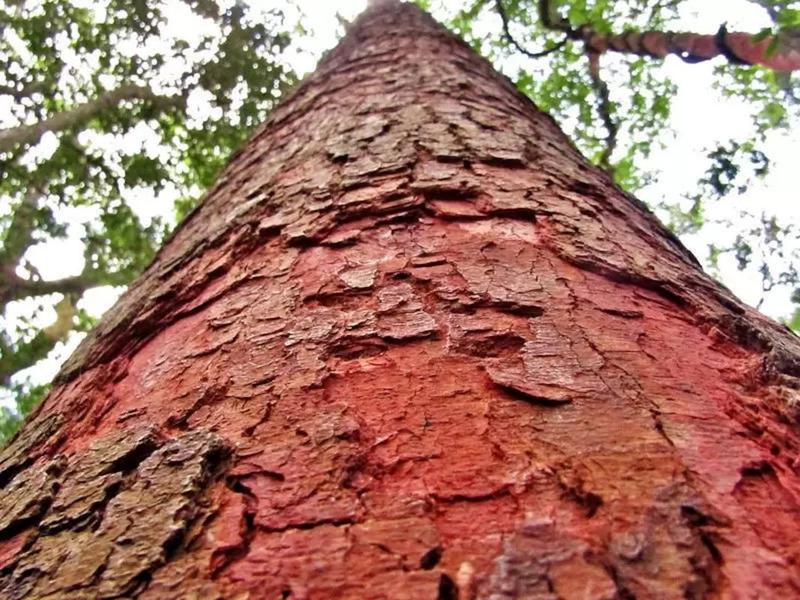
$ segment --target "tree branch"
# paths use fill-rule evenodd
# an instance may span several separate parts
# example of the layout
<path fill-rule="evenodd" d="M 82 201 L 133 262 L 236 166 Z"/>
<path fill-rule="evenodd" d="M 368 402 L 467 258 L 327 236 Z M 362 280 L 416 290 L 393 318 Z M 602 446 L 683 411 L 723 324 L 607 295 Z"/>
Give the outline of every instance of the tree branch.
<path fill-rule="evenodd" d="M 691 63 L 703 62 L 722 55 L 735 64 L 760 65 L 778 71 L 788 71 L 800 70 L 800 48 L 795 48 L 791 38 L 784 37 L 778 41 L 778 45 L 774 54 L 768 51 L 776 36 L 768 36 L 756 42 L 753 38 L 754 34 L 741 32 L 728 32 L 723 25 L 715 35 L 691 33 L 648 31 L 606 35 L 597 33 L 589 26 L 584 25 L 571 33 L 570 37 L 582 40 L 588 49 L 597 53 L 612 51 L 656 58 L 663 58 L 670 54 L 676 55 L 686 62 Z"/>
<path fill-rule="evenodd" d="M 31 125 L 24 125 L 0 130 L 0 152 L 7 152 L 18 146 L 37 143 L 43 134 L 47 132 L 57 132 L 73 127 L 83 125 L 103 111 L 117 105 L 123 101 L 138 99 L 156 102 L 163 102 L 165 106 L 184 102 L 180 96 L 170 97 L 157 95 L 149 87 L 133 85 L 124 85 L 114 90 L 106 92 L 94 99 Z"/>
<path fill-rule="evenodd" d="M 32 236 L 35 225 L 37 206 L 36 200 L 41 193 L 39 189 L 32 187 L 27 191 L 20 204 L 14 211 L 0 250 L 0 278 L 5 278 L 8 273 L 13 273 L 32 240 Z"/>
<path fill-rule="evenodd" d="M 33 365 L 47 356 L 57 343 L 64 340 L 73 327 L 73 320 L 77 312 L 74 299 L 70 294 L 65 294 L 64 298 L 55 306 L 56 314 L 56 320 L 48 326 L 41 330 L 29 341 L 18 343 L 16 348 L 12 348 L 10 343 L 5 339 L 5 335 L 0 335 L 0 384 L 9 386 L 11 376 L 20 371 Z"/>
<path fill-rule="evenodd" d="M 56 293 L 79 295 L 90 288 L 106 284 L 106 278 L 94 273 L 85 271 L 79 275 L 53 280 L 38 280 L 24 279 L 13 273 L 9 276 L 5 273 L 0 281 L 0 306 L 4 306 L 8 302 L 34 296 L 38 296 Z"/>
<path fill-rule="evenodd" d="M 37 93 L 44 93 L 49 87 L 43 82 L 33 82 L 18 88 L 17 86 L 5 84 L 0 84 L 0 95 L 8 95 L 13 97 L 17 101 L 28 98 Z"/>
<path fill-rule="evenodd" d="M 569 38 L 567 35 L 564 39 L 549 48 L 536 52 L 529 51 L 518 42 L 512 35 L 510 31 L 509 19 L 502 0 L 495 0 L 496 9 L 501 18 L 503 28 L 504 36 L 509 43 L 520 52 L 530 58 L 541 58 L 558 50 L 565 45 Z"/>
<path fill-rule="evenodd" d="M 614 168 L 611 163 L 611 156 L 616 146 L 619 127 L 612 116 L 612 106 L 608 84 L 602 79 L 600 69 L 600 54 L 588 49 L 586 53 L 589 63 L 589 72 L 593 89 L 598 99 L 598 110 L 607 133 L 604 149 L 599 160 L 599 165 L 613 177 L 614 173 Z"/>
<path fill-rule="evenodd" d="M 554 14 L 550 0 L 539 0 L 539 19 L 546 28 L 564 33 L 567 39 L 582 41 L 588 50 L 598 54 L 610 51 L 660 58 L 673 54 L 690 63 L 703 62 L 722 55 L 735 64 L 759 65 L 778 71 L 791 71 L 800 70 L 800 41 L 795 37 L 786 34 L 780 35 L 774 52 L 769 51 L 777 36 L 771 35 L 759 40 L 754 40 L 754 34 L 743 32 L 728 32 L 723 24 L 715 35 L 708 34 L 662 31 L 629 32 L 618 34 L 600 34 L 587 24 L 574 29 L 568 22 Z M 497 0 L 498 11 L 503 19 L 505 35 L 517 49 L 527 54 L 508 34 L 507 18 L 501 2 Z"/>

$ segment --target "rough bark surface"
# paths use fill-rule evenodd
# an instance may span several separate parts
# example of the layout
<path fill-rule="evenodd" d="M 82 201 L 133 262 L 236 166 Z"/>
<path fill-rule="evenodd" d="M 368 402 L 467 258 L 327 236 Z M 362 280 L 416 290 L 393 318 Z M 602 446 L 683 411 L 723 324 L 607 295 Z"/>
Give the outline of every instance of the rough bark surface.
<path fill-rule="evenodd" d="M 800 41 L 797 37 L 785 35 L 777 39 L 771 35 L 759 40 L 754 39 L 755 34 L 742 32 L 728 32 L 723 26 L 715 35 L 691 33 L 650 31 L 642 32 L 629 32 L 618 34 L 604 34 L 596 32 L 590 27 L 583 27 L 569 32 L 571 38 L 583 40 L 590 50 L 597 53 L 612 51 L 630 53 L 657 58 L 664 58 L 672 53 L 689 63 L 701 62 L 723 56 L 737 64 L 765 66 L 774 70 L 789 72 L 800 69 Z"/>
<path fill-rule="evenodd" d="M 12 598 L 366 598 L 451 600 L 521 598 L 791 598 L 800 596 L 798 440 L 799 344 L 788 331 L 746 307 L 703 274 L 689 254 L 637 203 L 581 158 L 555 125 L 485 62 L 414 6 L 380 2 L 359 18 L 343 41 L 239 153 L 200 206 L 66 366 L 53 393 L 0 458 L 0 596 Z"/>

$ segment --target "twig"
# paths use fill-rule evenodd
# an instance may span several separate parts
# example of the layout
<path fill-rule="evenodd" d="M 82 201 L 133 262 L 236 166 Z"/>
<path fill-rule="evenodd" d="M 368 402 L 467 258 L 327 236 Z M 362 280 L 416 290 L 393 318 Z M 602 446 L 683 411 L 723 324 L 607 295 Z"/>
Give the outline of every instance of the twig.
<path fill-rule="evenodd" d="M 531 58 L 537 59 L 548 55 L 560 49 L 565 45 L 569 38 L 568 34 L 553 46 L 537 52 L 532 52 L 521 45 L 511 34 L 510 29 L 508 16 L 504 6 L 501 0 L 495 0 L 496 7 L 501 19 L 503 28 L 504 36 L 509 43 L 520 52 Z"/>
<path fill-rule="evenodd" d="M 611 156 L 616 146 L 619 127 L 612 117 L 612 103 L 610 97 L 610 92 L 607 84 L 600 74 L 600 53 L 586 49 L 586 53 L 589 63 L 589 72 L 593 89 L 598 99 L 598 110 L 607 133 L 604 149 L 599 160 L 600 166 L 613 176 L 614 169 L 611 163 Z"/>

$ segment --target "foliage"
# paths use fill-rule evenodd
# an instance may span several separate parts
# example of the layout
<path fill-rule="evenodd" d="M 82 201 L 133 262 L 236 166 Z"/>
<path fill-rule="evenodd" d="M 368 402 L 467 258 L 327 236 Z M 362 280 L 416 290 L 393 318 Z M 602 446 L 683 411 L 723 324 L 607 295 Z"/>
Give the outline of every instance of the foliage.
<path fill-rule="evenodd" d="M 451 26 L 478 50 L 498 64 L 514 64 L 516 69 L 507 71 L 520 90 L 532 98 L 539 107 L 556 118 L 587 157 L 598 163 L 605 150 L 608 132 L 602 129 L 604 116 L 589 72 L 587 54 L 582 42 L 564 38 L 564 31 L 545 24 L 540 13 L 541 0 L 474 0 L 451 18 Z M 618 182 L 627 189 L 640 188 L 648 177 L 635 167 L 650 152 L 652 143 L 667 126 L 674 87 L 651 59 L 619 54 L 604 56 L 605 77 L 614 87 L 615 93 L 608 108 L 608 116 L 619 129 L 618 137 L 627 140 L 627 144 L 611 149 L 611 168 Z M 634 31 L 664 28 L 676 15 L 676 1 L 630 0 L 626 2 L 607 0 L 551 0 L 550 11 L 559 20 L 566 20 L 573 29 L 588 24 L 597 32 Z M 502 7 L 508 18 L 513 39 L 525 48 L 537 51 L 552 49 L 556 50 L 536 60 L 526 60 L 497 26 L 488 29 L 476 27 L 479 22 L 497 18 L 498 6 Z"/>
<path fill-rule="evenodd" d="M 13 383 L 11 388 L 17 401 L 15 411 L 5 407 L 0 407 L 0 440 L 7 440 L 17 431 L 23 420 L 44 397 L 49 389 L 49 384 L 39 385 L 32 385 Z"/>
<path fill-rule="evenodd" d="M 214 179 L 232 151 L 243 142 L 295 77 L 280 59 L 292 36 L 280 10 L 262 10 L 223 0 L 0 0 L 0 241 L 0 303 L 5 331 L 0 333 L 0 378 L 7 398 L 16 398 L 17 410 L 0 414 L 0 435 L 12 430 L 18 414 L 25 414 L 42 395 L 42 387 L 27 384 L 19 372 L 45 358 L 60 342 L 74 343 L 77 333 L 90 328 L 93 318 L 79 306 L 83 295 L 94 287 L 125 285 L 149 263 L 165 236 Z M 68 274 L 58 265 L 42 265 L 34 259 L 37 250 L 80 238 L 83 266 Z M 176 217 L 168 210 L 174 196 L 181 197 Z"/>

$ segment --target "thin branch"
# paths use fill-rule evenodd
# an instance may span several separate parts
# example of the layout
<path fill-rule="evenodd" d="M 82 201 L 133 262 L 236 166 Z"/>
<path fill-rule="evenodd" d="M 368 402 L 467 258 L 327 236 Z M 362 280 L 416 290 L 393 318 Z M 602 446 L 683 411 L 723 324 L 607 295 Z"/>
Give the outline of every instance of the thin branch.
<path fill-rule="evenodd" d="M 496 8 L 501 18 L 503 28 L 504 36 L 509 43 L 520 52 L 530 58 L 537 59 L 548 55 L 560 49 L 565 45 L 570 37 L 566 36 L 552 47 L 536 52 L 532 52 L 521 45 L 512 35 L 510 31 L 510 24 L 508 16 L 504 6 L 501 0 L 495 0 Z"/>
<path fill-rule="evenodd" d="M 79 275 L 67 277 L 54 280 L 26 279 L 20 277 L 15 273 L 4 273 L 0 281 L 0 306 L 5 306 L 8 302 L 25 298 L 56 293 L 80 295 L 86 290 L 106 283 L 107 278 L 98 273 L 85 271 Z"/>
<path fill-rule="evenodd" d="M 589 63 L 589 72 L 593 89 L 598 99 L 598 110 L 607 133 L 604 149 L 599 160 L 599 165 L 613 177 L 615 169 L 611 163 L 611 157 L 616 147 L 619 125 L 612 117 L 612 103 L 610 97 L 610 92 L 607 84 L 601 75 L 600 66 L 600 54 L 587 49 L 586 53 Z"/>
<path fill-rule="evenodd" d="M 184 103 L 180 96 L 170 97 L 157 95 L 148 87 L 133 85 L 124 85 L 114 90 L 106 92 L 94 99 L 31 125 L 23 125 L 0 130 L 0 152 L 8 152 L 18 146 L 37 143 L 45 132 L 56 132 L 85 124 L 103 111 L 115 106 L 124 101 L 138 99 L 162 103 L 166 106 Z"/>

